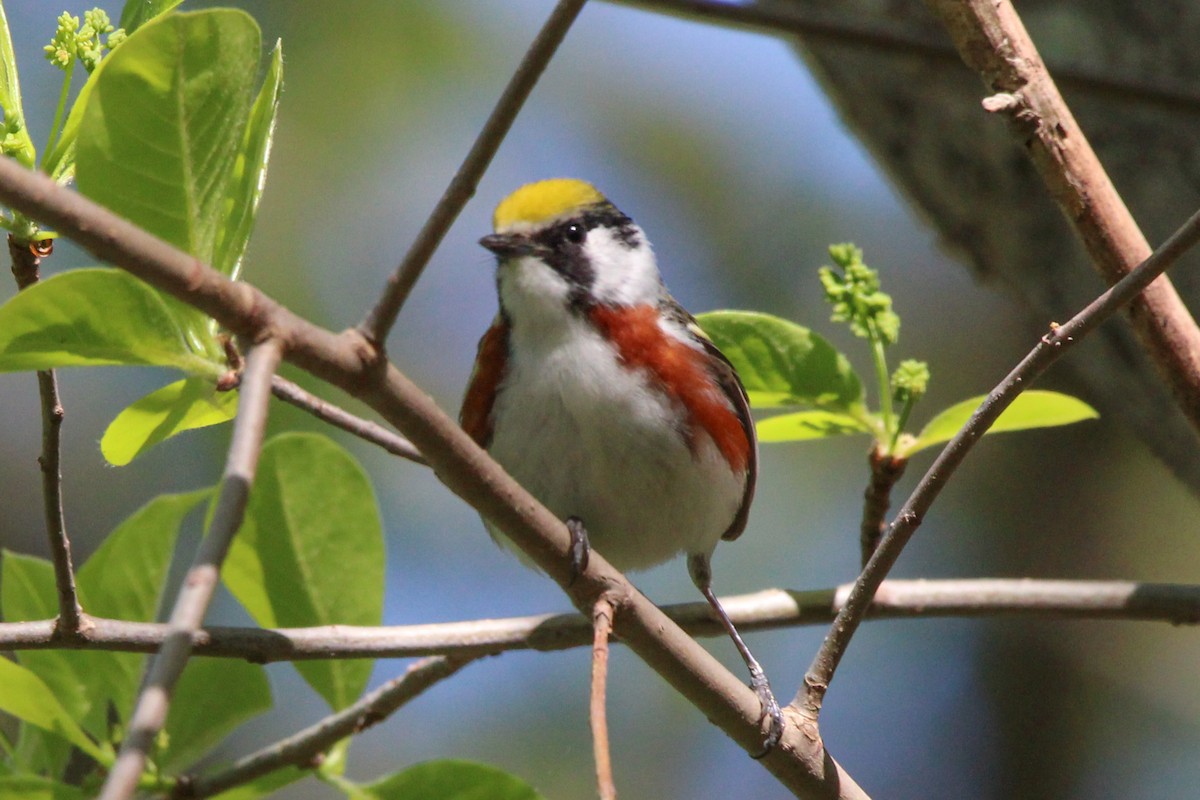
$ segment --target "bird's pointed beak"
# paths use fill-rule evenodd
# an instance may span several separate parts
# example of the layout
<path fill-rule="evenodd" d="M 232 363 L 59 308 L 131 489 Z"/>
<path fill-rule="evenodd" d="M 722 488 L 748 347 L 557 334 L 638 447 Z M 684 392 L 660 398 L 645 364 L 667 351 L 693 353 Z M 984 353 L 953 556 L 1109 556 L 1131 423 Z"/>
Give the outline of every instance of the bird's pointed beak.
<path fill-rule="evenodd" d="M 506 234 L 490 234 L 483 237 L 479 240 L 479 244 L 501 258 L 511 258 L 525 256 L 534 252 L 534 244 L 527 235 L 515 233 Z"/>

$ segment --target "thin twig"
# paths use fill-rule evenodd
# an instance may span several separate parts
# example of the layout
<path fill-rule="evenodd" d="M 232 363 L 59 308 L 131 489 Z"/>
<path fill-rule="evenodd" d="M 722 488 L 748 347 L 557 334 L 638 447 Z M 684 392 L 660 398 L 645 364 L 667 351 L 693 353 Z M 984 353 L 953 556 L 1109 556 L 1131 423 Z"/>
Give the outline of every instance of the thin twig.
<path fill-rule="evenodd" d="M 54 569 L 59 612 L 59 634 L 69 638 L 80 630 L 82 610 L 76 589 L 70 542 L 66 529 L 62 490 L 61 453 L 61 427 L 65 416 L 54 369 L 36 372 L 41 408 L 42 434 L 42 451 L 38 461 L 42 477 L 43 512 L 48 545 Z M 12 271 L 19 291 L 39 282 L 41 258 L 50 253 L 50 246 L 34 242 L 20 243 L 10 233 L 8 240 Z"/>
<path fill-rule="evenodd" d="M 137 788 L 149 750 L 165 722 L 172 692 L 191 654 L 193 637 L 201 625 L 218 582 L 220 569 L 236 531 L 240 528 L 261 450 L 269 405 L 271 378 L 280 360 L 282 349 L 279 339 L 269 339 L 250 348 L 241 382 L 239 408 L 225 469 L 209 529 L 198 550 L 176 599 L 161 650 L 152 662 L 129 723 L 129 730 L 100 794 L 100 800 L 127 800 Z"/>
<path fill-rule="evenodd" d="M 480 179 L 503 141 L 517 115 L 583 6 L 586 0 L 559 0 L 520 63 L 464 160 L 394 274 L 390 277 L 381 298 L 357 329 L 370 342 L 382 349 L 385 340 L 412 288 L 447 231 L 475 192 Z"/>
<path fill-rule="evenodd" d="M 393 365 L 380 360 L 378 349 L 354 329 L 335 334 L 294 314 L 248 283 L 236 282 L 86 198 L 8 159 L 0 159 L 0 201 L 79 243 L 100 260 L 111 263 L 215 318 L 229 332 L 252 341 L 273 335 L 288 343 L 286 355 L 289 362 L 361 399 L 414 443 L 446 486 L 491 521 L 565 591 L 578 609 L 590 612 L 595 597 L 604 591 L 620 598 L 622 640 L 658 674 L 748 753 L 761 749 L 760 702 L 745 684 L 655 607 L 596 552 L 587 571 L 572 583 L 569 535 L 564 525 L 496 464 L 433 400 Z M 793 792 L 816 798 L 863 798 L 867 796 L 824 747 L 813 729 L 803 720 L 787 727 L 782 744 L 760 763 Z"/>
<path fill-rule="evenodd" d="M 578 613 L 562 613 L 419 625 L 374 627 L 338 625 L 307 628 L 205 627 L 193 636 L 193 655 L 243 659 L 254 663 L 357 658 L 394 658 L 439 655 L 474 657 L 514 650 L 556 651 L 589 645 L 594 635 L 591 620 Z M 1138 583 L 1125 581 L 986 579 L 886 580 L 878 590 L 868 611 L 869 620 L 996 617 L 1003 616 L 1122 621 L 1157 621 L 1175 625 L 1200 625 L 1200 585 Z M 88 626 L 78 639 L 67 644 L 55 636 L 55 620 L 0 623 L 0 650 L 73 649 L 155 653 L 170 631 L 166 624 L 133 622 L 88 616 Z M 722 598 L 722 603 L 740 631 L 756 631 L 829 624 L 843 606 L 854 584 L 847 583 L 837 587 L 806 591 L 773 589 Z M 725 631 L 705 601 L 662 606 L 667 616 L 693 637 L 724 637 Z"/>
<path fill-rule="evenodd" d="M 204 798 L 223 792 L 286 766 L 309 767 L 315 766 L 322 754 L 339 741 L 381 722 L 409 701 L 441 681 L 453 675 L 475 659 L 469 657 L 433 657 L 414 664 L 401 676 L 385 683 L 350 706 L 299 732 L 240 759 L 228 768 L 205 777 L 179 779 L 173 798 Z"/>
<path fill-rule="evenodd" d="M 986 110 L 1004 115 L 1017 142 L 1030 157 L 1056 203 L 1085 246 L 1094 267 L 1111 286 L 1150 255 L 1150 247 L 1058 91 L 1010 0 L 926 0 L 926 5 L 940 19 L 968 66 L 979 72 L 993 95 L 983 102 Z M 1133 329 L 1193 430 L 1200 434 L 1200 329 L 1168 279 L 1164 277 L 1147 287 L 1141 297 L 1132 300 L 1129 311 Z"/>
<path fill-rule="evenodd" d="M 852 590 L 806 674 L 804 684 L 794 701 L 816 714 L 835 671 L 854 633 L 870 608 L 872 598 L 934 501 L 969 451 L 1017 396 L 1076 343 L 1142 291 L 1200 239 L 1200 212 L 1197 212 L 1144 262 L 1065 324 L 1053 327 L 1021 362 L 993 389 L 968 421 L 940 453 L 898 513 Z"/>
<path fill-rule="evenodd" d="M 601 800 L 615 800 L 617 794 L 613 777 L 606 711 L 606 704 L 609 646 L 615 610 L 611 601 L 602 595 L 596 602 L 592 617 L 593 629 L 591 689 L 589 708 L 598 793 Z"/>
<path fill-rule="evenodd" d="M 898 25 L 864 24 L 860 17 L 839 9 L 831 14 L 811 14 L 797 6 L 779 10 L 755 4 L 724 2 L 720 0 L 606 0 L 608 2 L 658 13 L 776 35 L 793 35 L 812 42 L 902 54 L 949 63 L 961 60 L 953 46 L 940 37 L 925 37 L 913 32 L 903 33 Z M 1097 73 L 1067 65 L 1052 68 L 1059 84 L 1074 90 L 1096 93 L 1116 101 L 1158 106 L 1163 109 L 1191 113 L 1200 112 L 1200 95 L 1189 85 L 1157 75 L 1153 81 L 1132 80 Z"/>
<path fill-rule="evenodd" d="M 427 463 L 414 445 L 404 437 L 376 423 L 357 416 L 308 392 L 296 384 L 276 374 L 272 382 L 272 393 L 278 398 L 310 413 L 316 417 L 370 443 L 375 444 L 392 454 L 420 464 Z"/>

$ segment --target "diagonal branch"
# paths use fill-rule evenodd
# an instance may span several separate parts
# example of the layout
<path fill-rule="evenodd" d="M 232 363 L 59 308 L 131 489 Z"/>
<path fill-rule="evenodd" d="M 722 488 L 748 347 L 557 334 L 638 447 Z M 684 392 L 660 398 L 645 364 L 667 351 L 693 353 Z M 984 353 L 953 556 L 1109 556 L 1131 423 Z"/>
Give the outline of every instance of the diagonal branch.
<path fill-rule="evenodd" d="M 76 589 L 70 542 L 66 530 L 62 491 L 61 452 L 61 428 L 64 418 L 64 410 L 60 399 L 57 377 L 54 369 L 36 372 L 41 404 L 42 428 L 42 454 L 37 458 L 42 476 L 42 494 L 47 539 L 54 569 L 59 609 L 58 634 L 66 639 L 74 636 L 80 629 L 82 612 Z M 40 259 L 49 252 L 49 248 L 35 242 L 20 243 L 10 233 L 8 243 L 13 275 L 20 291 L 40 281 Z"/>
<path fill-rule="evenodd" d="M 433 657 L 414 664 L 402 675 L 389 681 L 348 707 L 293 735 L 242 758 L 226 769 L 205 777 L 187 779 L 181 777 L 172 798 L 202 798 L 212 796 L 249 782 L 267 773 L 289 766 L 310 767 L 332 746 L 348 736 L 359 733 L 385 719 L 405 704 L 439 682 L 454 675 L 474 659 L 470 657 Z"/>
<path fill-rule="evenodd" d="M 389 279 L 383 295 L 357 329 L 365 338 L 381 348 L 412 288 L 442 239 L 476 189 L 479 181 L 504 139 L 517 115 L 583 6 L 586 0 L 559 0 L 554 9 L 517 68 L 462 164 L 395 272 Z"/>
<path fill-rule="evenodd" d="M 1027 151 L 1053 198 L 1085 246 L 1095 268 L 1111 286 L 1150 255 L 1150 247 L 1058 91 L 1030 37 L 1009 0 L 925 0 L 928 7 L 942 21 L 967 65 L 980 73 L 993 95 L 984 101 L 985 110 L 1005 115 L 1019 144 Z M 1134 331 L 1193 428 L 1200 433 L 1200 329 L 1168 279 L 1164 277 L 1149 285 L 1141 296 L 1131 302 L 1129 312 Z"/>
<path fill-rule="evenodd" d="M 141 778 L 148 752 L 165 722 L 172 692 L 191 654 L 193 637 L 201 625 L 218 582 L 220 569 L 236 531 L 240 528 L 256 469 L 265 429 L 272 377 L 281 357 L 282 347 L 278 339 L 269 339 L 250 348 L 241 382 L 241 396 L 225 470 L 209 529 L 198 550 L 177 597 L 168 625 L 162 648 L 151 664 L 130 721 L 129 730 L 100 795 L 101 800 L 124 800 L 132 796 Z"/>
<path fill-rule="evenodd" d="M 971 449 L 1013 400 L 1075 344 L 1140 293 L 1200 239 L 1200 212 L 1197 212 L 1149 258 L 1066 323 L 1052 328 L 1023 360 L 992 390 L 969 420 L 940 453 L 898 513 L 857 581 L 846 603 L 837 616 L 805 677 L 804 686 L 794 700 L 814 714 L 818 712 L 833 675 L 852 637 L 869 609 L 873 596 L 936 498 Z"/>

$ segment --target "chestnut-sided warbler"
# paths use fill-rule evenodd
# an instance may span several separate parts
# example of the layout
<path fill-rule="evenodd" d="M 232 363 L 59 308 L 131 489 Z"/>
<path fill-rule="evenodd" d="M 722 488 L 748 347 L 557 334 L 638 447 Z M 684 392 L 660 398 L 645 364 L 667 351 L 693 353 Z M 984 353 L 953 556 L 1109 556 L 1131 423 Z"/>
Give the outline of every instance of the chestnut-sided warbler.
<path fill-rule="evenodd" d="M 764 674 L 711 589 L 710 559 L 719 540 L 735 540 L 744 530 L 756 482 L 757 444 L 746 395 L 734 368 L 665 289 L 650 245 L 639 226 L 589 184 L 575 179 L 553 179 L 525 185 L 504 199 L 494 211 L 494 232 L 479 243 L 496 255 L 500 312 L 482 339 L 461 412 L 462 427 L 551 512 L 568 521 L 581 569 L 590 543 L 618 570 L 644 569 L 686 552 L 690 576 L 715 611 L 743 657 L 769 726 L 764 754 L 780 739 L 783 718 Z M 485 520 L 489 532 L 502 544 L 505 539 Z"/>

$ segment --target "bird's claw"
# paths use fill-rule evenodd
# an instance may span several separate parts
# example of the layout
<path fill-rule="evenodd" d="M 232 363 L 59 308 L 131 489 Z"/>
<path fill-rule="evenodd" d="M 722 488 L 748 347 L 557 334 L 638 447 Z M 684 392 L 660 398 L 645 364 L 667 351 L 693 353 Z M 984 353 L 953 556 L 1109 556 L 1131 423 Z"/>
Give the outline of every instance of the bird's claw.
<path fill-rule="evenodd" d="M 760 702 L 762 713 L 759 721 L 769 720 L 761 751 L 750 756 L 755 759 L 761 759 L 767 756 L 781 740 L 783 732 L 784 724 L 781 710 L 771 690 L 765 675 L 761 673 L 752 675 L 751 687 L 755 692 Z"/>

